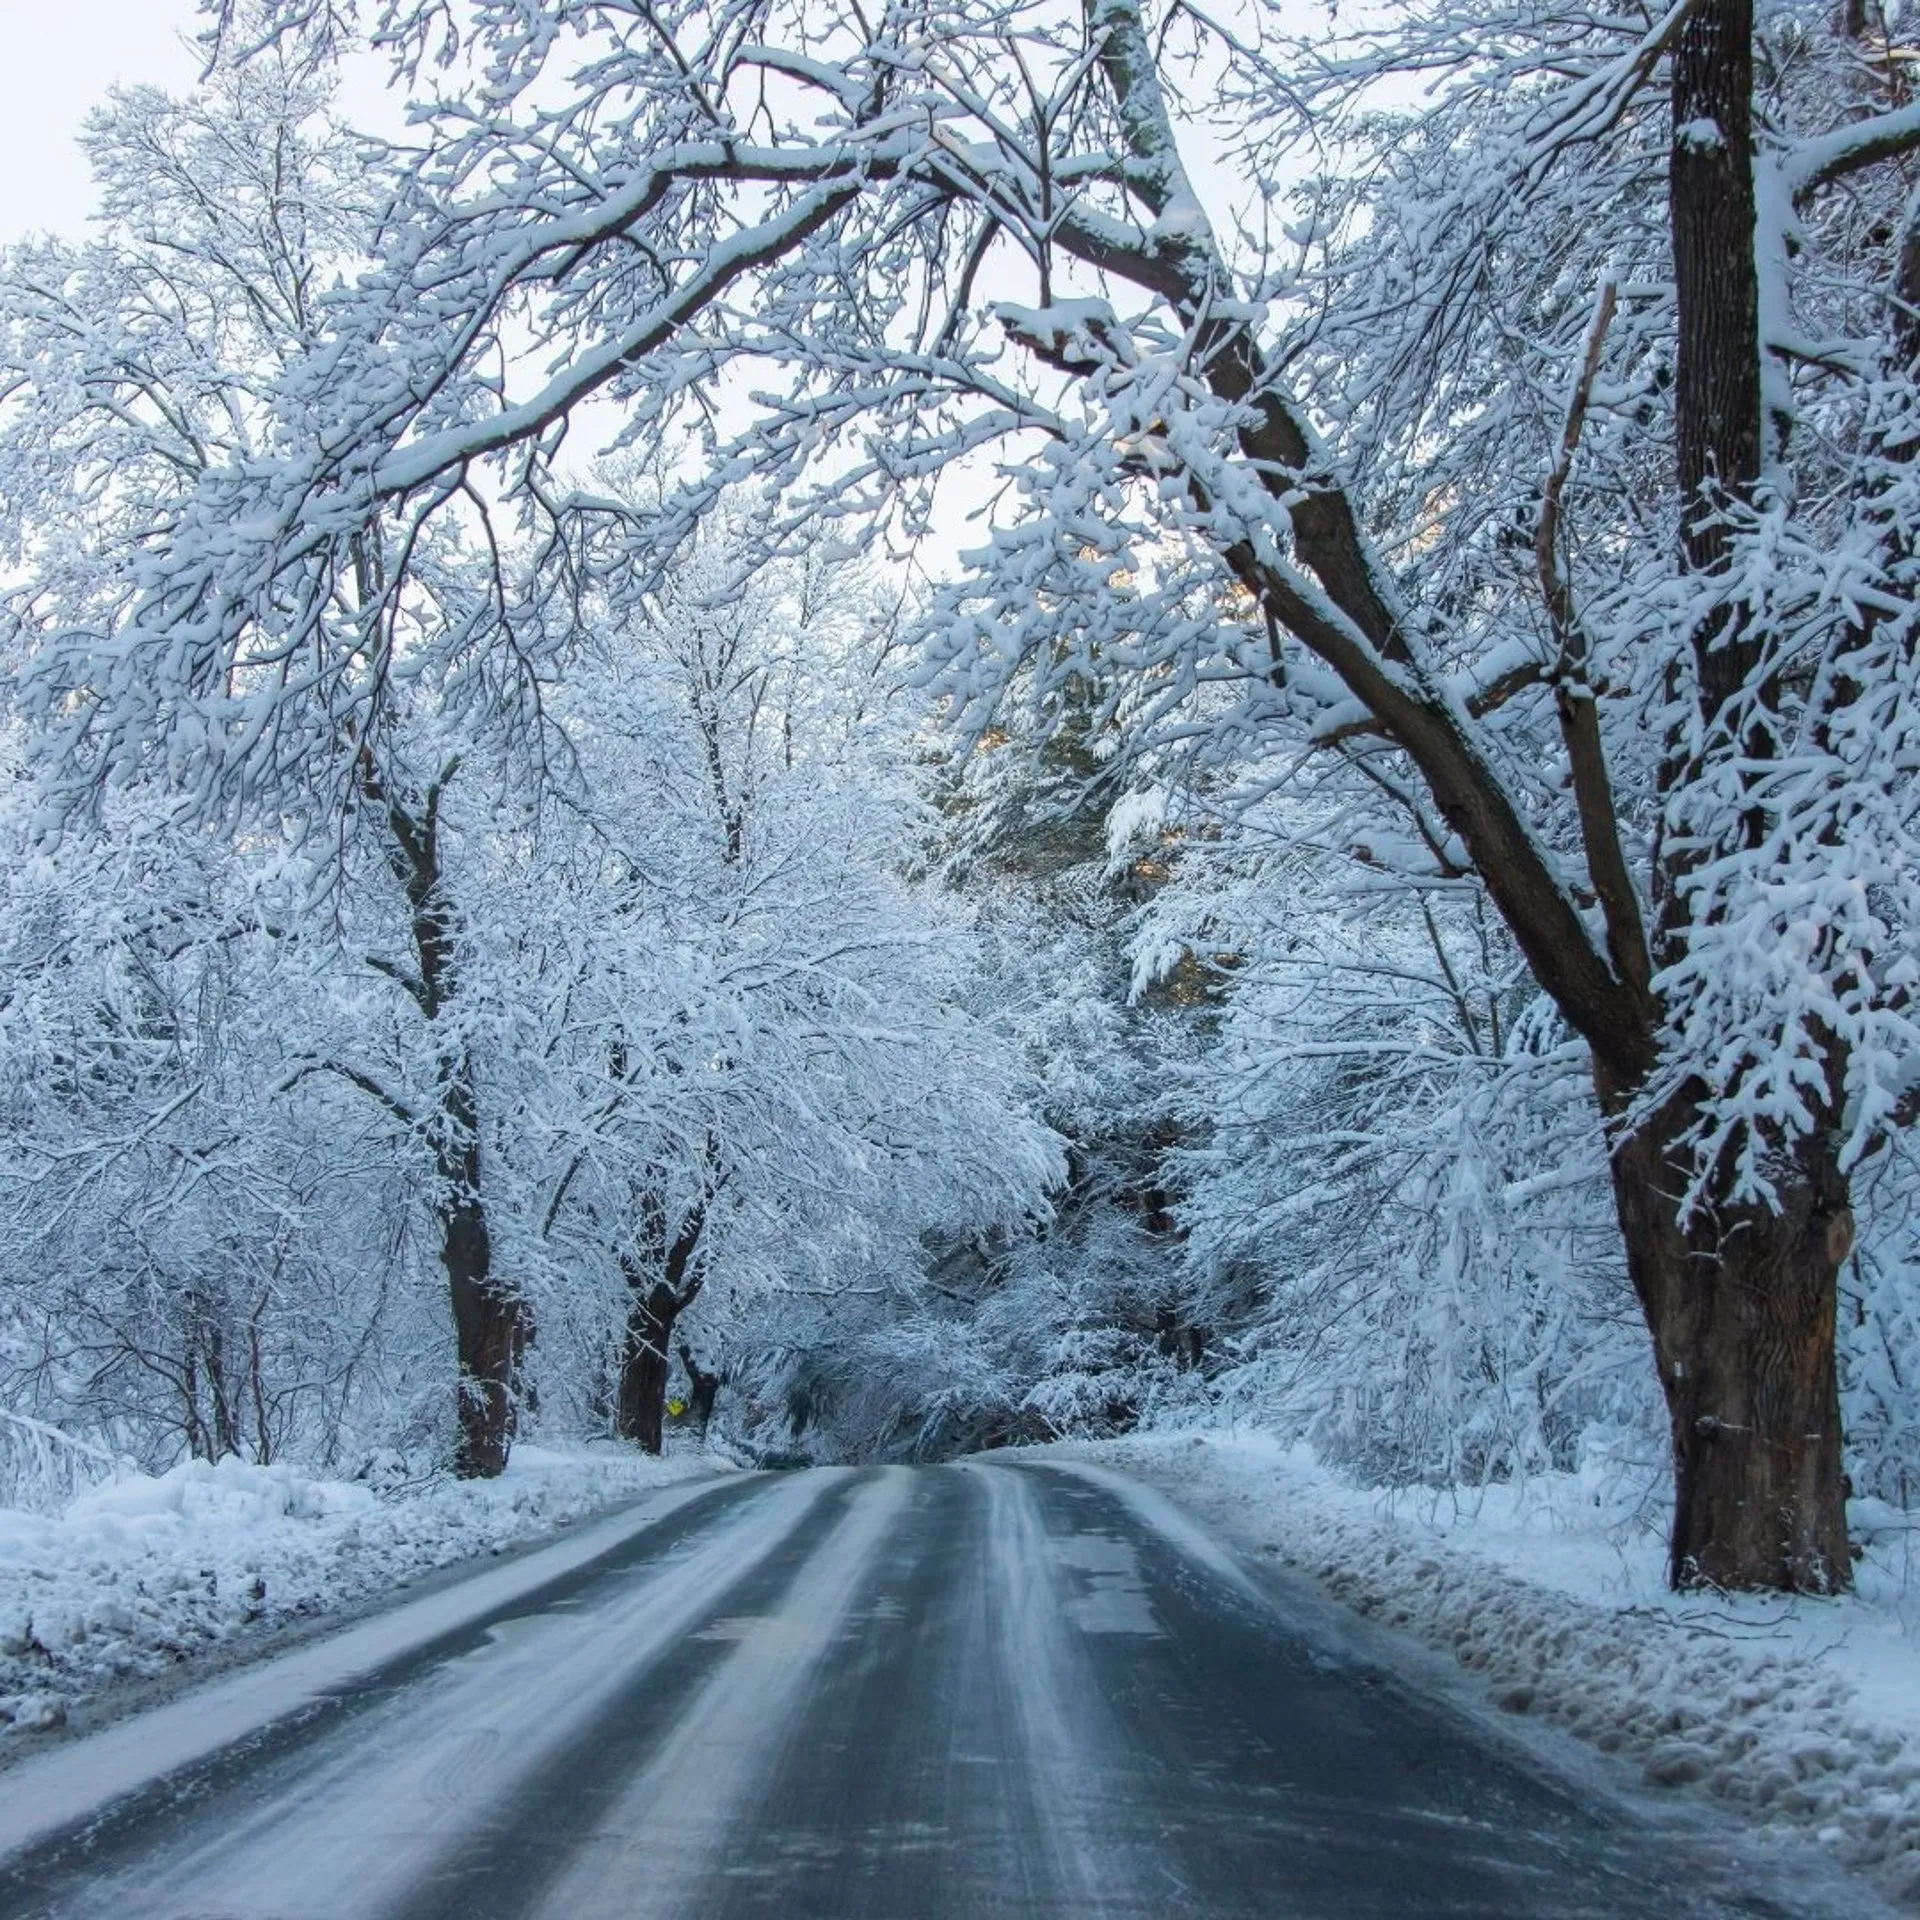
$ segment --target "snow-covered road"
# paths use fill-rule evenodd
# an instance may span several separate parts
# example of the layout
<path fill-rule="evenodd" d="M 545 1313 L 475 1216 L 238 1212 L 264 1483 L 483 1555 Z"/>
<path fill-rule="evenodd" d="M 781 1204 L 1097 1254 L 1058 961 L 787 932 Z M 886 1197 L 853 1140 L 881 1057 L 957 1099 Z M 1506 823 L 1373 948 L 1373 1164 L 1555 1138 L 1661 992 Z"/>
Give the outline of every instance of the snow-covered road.
<path fill-rule="evenodd" d="M 678 1916 L 1309 1916 L 1865 1914 L 1870 1898 L 1813 1868 L 1789 1882 L 1710 1818 L 1655 1820 L 1391 1674 L 1312 1611 L 1287 1607 L 1157 1496 L 1096 1468 L 973 1464 L 737 1477 L 659 1496 L 648 1507 L 20 1766 L 0 1783 L 0 1914 L 424 1920 Z"/>

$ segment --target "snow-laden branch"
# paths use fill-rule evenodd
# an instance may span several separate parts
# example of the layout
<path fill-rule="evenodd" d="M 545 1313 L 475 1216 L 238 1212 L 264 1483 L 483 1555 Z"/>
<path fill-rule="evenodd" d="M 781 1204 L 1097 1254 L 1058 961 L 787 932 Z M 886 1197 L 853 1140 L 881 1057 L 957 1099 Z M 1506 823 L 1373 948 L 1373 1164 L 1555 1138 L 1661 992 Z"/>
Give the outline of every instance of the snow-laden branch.
<path fill-rule="evenodd" d="M 1920 149 L 1920 102 L 1902 108 L 1850 122 L 1825 135 L 1802 139 L 1786 147 L 1777 160 L 1791 198 L 1798 200 L 1849 175 Z"/>

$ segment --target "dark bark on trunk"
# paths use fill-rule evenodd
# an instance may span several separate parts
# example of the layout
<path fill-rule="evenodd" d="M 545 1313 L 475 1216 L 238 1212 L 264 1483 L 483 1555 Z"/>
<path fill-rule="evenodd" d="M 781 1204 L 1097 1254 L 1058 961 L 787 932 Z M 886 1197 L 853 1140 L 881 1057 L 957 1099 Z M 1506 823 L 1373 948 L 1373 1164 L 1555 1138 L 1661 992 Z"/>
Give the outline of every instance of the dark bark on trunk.
<path fill-rule="evenodd" d="M 206 1442 L 205 1457 L 213 1462 L 229 1456 L 241 1455 L 232 1395 L 226 1372 L 224 1335 L 209 1303 L 203 1296 L 195 1295 L 190 1299 L 191 1325 L 189 1336 L 189 1381 L 205 1377 L 209 1406 L 210 1433 L 205 1421 L 198 1422 Z M 198 1385 L 193 1386 L 196 1420 L 198 1420 Z"/>
<path fill-rule="evenodd" d="M 448 1044 L 436 1060 L 437 1103 L 426 1128 L 434 1149 L 443 1265 L 448 1281 L 457 1357 L 455 1473 L 462 1478 L 494 1478 L 505 1470 L 515 1427 L 515 1377 L 520 1357 L 533 1338 L 530 1314 L 524 1302 L 493 1279 L 491 1231 L 484 1196 L 478 1100 L 471 1060 L 464 1048 Z M 390 789 L 370 750 L 363 748 L 358 761 L 362 793 L 386 817 L 388 863 L 408 901 L 417 972 L 381 968 L 401 984 L 428 1023 L 437 1025 L 458 992 L 458 919 L 443 882 L 439 835 L 441 797 L 460 763 L 449 760 L 416 808 Z"/>
<path fill-rule="evenodd" d="M 1679 335 L 1675 379 L 1677 474 L 1682 500 L 1682 545 L 1690 571 L 1720 573 L 1728 563 L 1732 532 L 1717 509 L 1723 502 L 1747 500 L 1762 469 L 1762 437 L 1758 288 L 1754 257 L 1756 213 L 1752 166 L 1752 0 L 1703 0 L 1681 31 L 1673 55 L 1670 202 Z M 1714 662 L 1703 645 L 1701 666 L 1713 668 L 1710 692 L 1730 693 L 1745 684 L 1745 648 L 1713 649 L 1726 657 Z"/>
<path fill-rule="evenodd" d="M 632 1291 L 621 1358 L 616 1430 L 654 1456 L 662 1452 L 672 1333 L 682 1307 L 671 1288 L 663 1281 L 644 1291 L 636 1286 Z"/>
<path fill-rule="evenodd" d="M 1782 1211 L 1726 1204 L 1730 1176 L 1686 1217 L 1688 1099 L 1622 1132 L 1636 1093 L 1654 1080 L 1665 1019 L 1647 963 L 1683 952 L 1690 933 L 1684 864 L 1670 847 L 1655 863 L 1656 953 L 1605 884 L 1616 852 L 1613 796 L 1581 814 L 1596 893 L 1607 912 L 1607 946 L 1597 946 L 1468 718 L 1432 684 L 1407 636 L 1390 571 L 1378 562 L 1347 491 L 1318 457 L 1306 410 L 1288 396 L 1246 325 L 1208 312 L 1229 275 L 1211 240 L 1182 233 L 1132 249 L 1066 220 L 1058 238 L 1076 257 L 1170 299 L 1196 329 L 1195 365 L 1215 394 L 1250 409 L 1240 446 L 1263 485 L 1286 502 L 1295 557 L 1313 578 L 1308 587 L 1263 564 L 1250 544 L 1222 554 L 1276 629 L 1288 630 L 1338 675 L 1384 736 L 1407 753 L 1544 990 L 1593 1051 L 1629 1265 L 1651 1331 L 1673 1422 L 1677 1500 L 1672 1567 L 1677 1584 L 1837 1589 L 1849 1581 L 1832 1334 L 1837 1272 L 1852 1236 L 1846 1185 L 1834 1162 L 1836 1096 L 1806 1141 L 1776 1144 L 1772 1176 Z M 1754 498 L 1765 459 L 1752 173 L 1752 0 L 1698 0 L 1673 44 L 1671 202 L 1679 333 L 1675 388 L 1682 568 L 1703 580 L 1730 573 L 1736 547 L 1726 512 Z M 1088 18 L 1136 167 L 1127 184 L 1157 218 L 1183 183 L 1149 29 L 1135 0 L 1088 0 Z M 1729 591 L 1692 638 L 1708 750 L 1743 754 L 1763 781 L 1777 745 L 1764 688 L 1738 739 L 1725 738 L 1727 704 L 1749 693 L 1760 651 L 1739 600 Z M 1677 743 L 1661 771 L 1666 795 L 1696 773 Z M 1439 861 L 1441 840 L 1415 815 Z"/>
<path fill-rule="evenodd" d="M 1839 1592 L 1851 1584 L 1834 1337 L 1839 1269 L 1853 1243 L 1850 1195 L 1834 1151 L 1842 1063 L 1834 1057 L 1826 1115 L 1798 1140 L 1774 1143 L 1769 1170 L 1779 1207 L 1730 1200 L 1731 1174 L 1717 1167 L 1683 1216 L 1689 1173 L 1685 1143 L 1697 1095 L 1685 1090 L 1612 1144 L 1612 1180 L 1632 1278 L 1647 1320 L 1670 1418 L 1676 1492 L 1669 1572 L 1673 1585 Z M 1682 568 L 1705 580 L 1729 573 L 1735 556 L 1729 512 L 1752 502 L 1765 462 L 1753 172 L 1751 0 L 1702 0 L 1681 32 L 1672 57 L 1670 199 L 1678 323 L 1675 399 Z M 1717 724 L 1732 701 L 1750 702 L 1738 746 L 1762 770 L 1778 750 L 1766 690 L 1753 697 L 1763 638 L 1736 597 L 1723 599 L 1693 635 L 1700 712 L 1719 753 L 1732 747 Z M 1655 875 L 1662 957 L 1683 953 L 1692 930 L 1683 878 L 1692 859 L 1666 854 Z M 1628 1089 L 1607 1087 L 1602 1071 L 1602 1108 L 1622 1115 Z M 1691 776 L 1677 745 L 1664 768 L 1669 784 Z M 1765 827 L 1755 809 L 1744 830 L 1755 838 Z"/>
<path fill-rule="evenodd" d="M 710 1424 L 718 1392 L 725 1379 L 724 1371 L 706 1371 L 700 1367 L 690 1347 L 683 1342 L 680 1347 L 680 1356 L 691 1387 L 691 1404 L 697 1437 L 704 1442 Z"/>
<path fill-rule="evenodd" d="M 657 1456 L 662 1449 L 672 1335 L 678 1320 L 699 1294 L 704 1276 L 695 1269 L 707 1216 L 708 1198 L 699 1199 L 684 1215 L 670 1237 L 666 1204 L 659 1190 L 649 1189 L 639 1195 L 640 1246 L 620 1258 L 630 1297 L 622 1348 L 616 1416 L 616 1431 Z"/>
<path fill-rule="evenodd" d="M 180 1385 L 183 1407 L 183 1429 L 191 1458 L 215 1459 L 201 1418 L 198 1401 L 198 1370 L 193 1350 L 189 1345 L 180 1373 Z"/>
<path fill-rule="evenodd" d="M 1632 1279 L 1650 1331 L 1670 1426 L 1676 1488 L 1668 1576 L 1673 1586 L 1834 1593 L 1851 1586 L 1835 1341 L 1839 1273 L 1855 1233 L 1847 1180 L 1838 1167 L 1830 1132 L 1803 1137 L 1773 1172 L 1781 1206 L 1701 1204 L 1681 1218 L 1690 1165 L 1681 1141 L 1692 1111 L 1683 1099 L 1614 1141 L 1610 1159 L 1615 1199 Z M 1619 1112 L 1625 1093 L 1602 1082 L 1602 1104 Z"/>
<path fill-rule="evenodd" d="M 462 1478 L 495 1478 L 505 1469 L 511 1444 L 515 1361 L 524 1340 L 520 1303 L 496 1287 L 491 1280 L 491 1239 L 484 1208 L 473 1198 L 450 1205 L 443 1215 L 442 1259 L 448 1278 L 455 1329 L 459 1373 L 455 1473 Z"/>
<path fill-rule="evenodd" d="M 249 1382 L 256 1424 L 255 1460 L 260 1465 L 271 1465 L 275 1450 L 264 1377 L 264 1359 L 260 1329 L 260 1316 L 264 1311 L 266 1300 L 263 1294 L 249 1325 Z"/>
<path fill-rule="evenodd" d="M 206 1342 L 206 1367 L 212 1406 L 216 1458 L 239 1457 L 241 1451 L 226 1372 L 224 1338 L 218 1326 L 209 1326 Z"/>

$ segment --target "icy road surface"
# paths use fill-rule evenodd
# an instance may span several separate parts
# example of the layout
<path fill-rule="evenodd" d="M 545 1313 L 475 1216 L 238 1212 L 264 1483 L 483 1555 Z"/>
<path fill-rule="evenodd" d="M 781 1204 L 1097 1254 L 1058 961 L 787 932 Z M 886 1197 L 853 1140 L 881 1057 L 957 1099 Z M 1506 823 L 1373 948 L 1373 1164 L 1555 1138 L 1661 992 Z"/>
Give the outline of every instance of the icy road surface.
<path fill-rule="evenodd" d="M 1383 1667 L 1322 1603 L 1257 1582 L 1158 1497 L 1098 1469 L 974 1464 L 737 1477 L 660 1496 L 645 1508 L 0 1774 L 0 1914 L 242 1920 L 585 1920 L 696 1916 L 917 1920 L 1003 1916 L 1530 1916 L 1859 1915 L 1876 1909 L 1857 1886 L 1755 1854 L 1708 1814 L 1661 1815 L 1623 1803 Z"/>

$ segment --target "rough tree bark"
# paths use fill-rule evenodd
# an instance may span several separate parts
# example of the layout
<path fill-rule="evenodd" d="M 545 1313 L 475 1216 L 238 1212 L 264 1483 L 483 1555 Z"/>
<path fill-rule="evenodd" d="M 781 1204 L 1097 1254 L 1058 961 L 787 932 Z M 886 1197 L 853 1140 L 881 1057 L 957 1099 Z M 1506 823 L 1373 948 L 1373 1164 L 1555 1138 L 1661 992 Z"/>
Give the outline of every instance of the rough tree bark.
<path fill-rule="evenodd" d="M 1836 1153 L 1844 1062 L 1832 1048 L 1826 1095 L 1813 1125 L 1794 1140 L 1769 1143 L 1777 1209 L 1733 1198 L 1730 1169 L 1710 1167 L 1683 1217 L 1676 1197 L 1689 1191 L 1680 1153 L 1699 1090 L 1687 1090 L 1616 1136 L 1611 1157 L 1616 1201 L 1634 1283 L 1650 1328 L 1670 1417 L 1676 1490 L 1669 1574 L 1674 1583 L 1837 1592 L 1851 1584 L 1835 1344 L 1839 1268 L 1853 1245 L 1852 1199 Z M 1683 569 L 1709 580 L 1728 573 L 1734 559 L 1728 511 L 1752 502 L 1765 465 L 1752 118 L 1753 0 L 1702 0 L 1674 44 L 1671 80 L 1672 145 L 1669 194 L 1679 330 L 1674 401 Z M 1753 689 L 1763 640 L 1732 596 L 1715 607 L 1692 638 L 1698 703 L 1706 730 L 1740 736 L 1749 767 L 1764 770 L 1780 751 L 1770 697 Z M 1685 860 L 1666 851 L 1655 867 L 1654 887 L 1661 958 L 1680 953 L 1690 933 Z M 1668 785 L 1690 774 L 1678 748 L 1668 752 Z M 1602 1102 L 1621 1112 L 1623 1092 L 1602 1081 Z M 1745 831 L 1759 833 L 1757 806 Z"/>
<path fill-rule="evenodd" d="M 514 1371 L 532 1333 L 525 1303 L 493 1275 L 492 1235 L 484 1194 L 478 1101 L 471 1060 L 464 1046 L 448 1038 L 436 1051 L 436 1104 L 425 1126 L 435 1156 L 442 1263 L 448 1280 L 457 1356 L 455 1473 L 463 1478 L 495 1477 L 505 1470 L 513 1436 Z M 439 1033 L 457 989 L 457 926 L 453 904 L 445 886 L 439 833 L 442 796 L 460 763 L 450 760 L 417 806 L 390 789 L 371 752 L 363 747 L 358 762 L 362 793 L 385 814 L 387 860 L 407 899 L 416 969 L 411 973 L 382 963 Z M 388 1094 L 362 1080 L 362 1084 L 410 1123 L 416 1119 Z"/>
<path fill-rule="evenodd" d="M 524 1341 L 521 1303 L 493 1281 L 491 1229 L 480 1191 L 478 1139 L 469 1127 L 439 1159 L 443 1187 L 441 1259 L 448 1281 L 455 1329 L 458 1372 L 455 1471 L 460 1478 L 494 1478 L 505 1470 L 512 1442 L 514 1366 Z"/>
<path fill-rule="evenodd" d="M 1415 766 L 1545 990 L 1590 1046 L 1629 1269 L 1648 1323 L 1670 1414 L 1676 1496 L 1669 1571 L 1674 1584 L 1835 1591 L 1850 1584 L 1834 1349 L 1837 1273 L 1853 1242 L 1851 1202 L 1834 1150 L 1843 1059 L 1828 1060 L 1830 1101 L 1812 1130 L 1773 1154 L 1779 1211 L 1734 1199 L 1731 1167 L 1695 1168 L 1685 1145 L 1701 1091 L 1682 1091 L 1650 1115 L 1637 1111 L 1659 1065 L 1664 1011 L 1652 986 L 1655 961 L 1689 936 L 1684 875 L 1670 857 L 1652 879 L 1658 921 L 1651 943 L 1622 857 L 1615 801 L 1579 660 L 1563 648 L 1558 691 L 1590 882 L 1605 925 L 1597 946 L 1463 711 L 1428 671 L 1390 573 L 1371 551 L 1352 500 L 1245 325 L 1206 318 L 1213 291 L 1231 281 L 1212 237 L 1189 221 L 1132 252 L 1105 231 L 1061 227 L 1061 243 L 1086 261 L 1167 297 L 1196 325 L 1197 366 L 1215 393 L 1245 409 L 1240 447 L 1291 523 L 1296 571 L 1235 547 L 1224 556 L 1259 606 L 1334 670 Z M 1763 456 L 1751 134 L 1752 0 L 1701 0 L 1674 47 L 1672 204 L 1682 350 L 1676 376 L 1684 567 L 1707 576 L 1727 569 L 1732 541 L 1718 509 L 1752 494 Z M 1176 201 L 1198 203 L 1182 168 L 1137 0 L 1088 0 L 1088 21 L 1128 137 L 1130 187 L 1158 221 Z M 1695 636 L 1703 718 L 1749 693 L 1758 644 L 1729 605 Z M 1763 771 L 1774 746 L 1762 730 L 1740 743 Z M 1693 771 L 1670 754 L 1669 789 Z"/>
<path fill-rule="evenodd" d="M 683 1342 L 679 1349 L 683 1367 L 690 1383 L 696 1436 L 704 1442 L 710 1425 L 719 1390 L 727 1378 L 724 1369 L 709 1371 L 702 1368 L 691 1348 Z"/>
<path fill-rule="evenodd" d="M 645 1452 L 656 1455 L 662 1453 L 671 1338 L 681 1307 L 673 1289 L 663 1281 L 646 1288 L 629 1278 L 631 1292 L 620 1368 L 616 1427 L 622 1437 L 637 1442 Z"/>
<path fill-rule="evenodd" d="M 1668 1574 L 1673 1585 L 1833 1592 L 1850 1585 L 1842 1436 L 1835 1354 L 1838 1273 L 1853 1244 L 1853 1216 L 1827 1131 L 1802 1137 L 1775 1173 L 1780 1209 L 1708 1195 L 1683 1217 L 1680 1200 L 1694 1171 L 1681 1141 L 1692 1116 L 1684 1096 L 1614 1140 L 1610 1158 L 1614 1195 L 1633 1283 L 1648 1325 L 1670 1422 L 1675 1488 Z M 1611 1087 L 1602 1074 L 1602 1098 L 1618 1111 L 1629 1090 Z"/>
<path fill-rule="evenodd" d="M 696 1262 L 706 1221 L 707 1200 L 695 1202 L 669 1237 L 665 1200 L 654 1190 L 641 1195 L 639 1247 L 621 1256 L 620 1263 L 630 1296 L 620 1359 L 616 1414 L 616 1432 L 657 1456 L 662 1450 L 672 1337 L 678 1321 L 697 1296 L 705 1279 Z"/>

